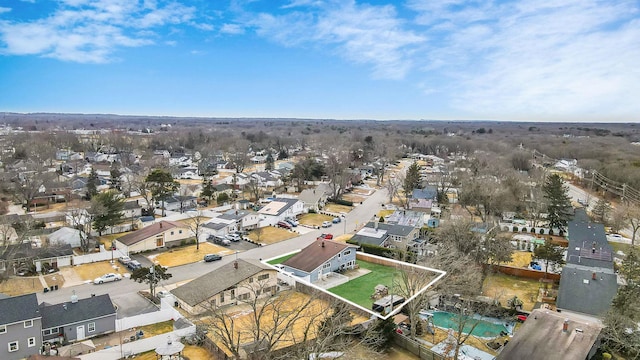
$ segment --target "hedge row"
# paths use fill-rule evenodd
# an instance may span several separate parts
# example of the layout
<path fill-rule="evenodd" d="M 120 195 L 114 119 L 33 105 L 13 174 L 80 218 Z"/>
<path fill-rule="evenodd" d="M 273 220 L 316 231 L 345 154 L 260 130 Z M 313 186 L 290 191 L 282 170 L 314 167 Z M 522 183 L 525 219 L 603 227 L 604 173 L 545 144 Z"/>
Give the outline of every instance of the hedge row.
<path fill-rule="evenodd" d="M 329 201 L 336 204 L 341 205 L 349 206 L 353 206 L 353 202 L 341 199 L 330 199 Z"/>

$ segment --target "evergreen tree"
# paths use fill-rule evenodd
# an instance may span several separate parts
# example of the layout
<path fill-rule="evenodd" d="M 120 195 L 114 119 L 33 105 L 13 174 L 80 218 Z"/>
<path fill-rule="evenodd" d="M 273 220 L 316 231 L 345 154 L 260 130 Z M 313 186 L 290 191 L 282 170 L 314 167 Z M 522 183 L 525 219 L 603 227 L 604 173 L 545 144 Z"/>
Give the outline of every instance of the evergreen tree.
<path fill-rule="evenodd" d="M 98 193 L 97 188 L 99 184 L 99 179 L 96 171 L 92 168 L 91 172 L 87 180 L 86 186 L 87 190 L 86 198 L 89 200 Z"/>
<path fill-rule="evenodd" d="M 101 236 L 103 231 L 109 227 L 114 226 L 122 222 L 124 216 L 123 211 L 124 202 L 117 192 L 112 190 L 98 194 L 92 198 L 93 227 Z"/>
<path fill-rule="evenodd" d="M 269 153 L 266 158 L 265 170 L 269 171 L 274 169 L 274 159 L 271 153 Z"/>
<path fill-rule="evenodd" d="M 207 199 L 207 203 L 209 203 L 212 199 L 213 195 L 215 194 L 215 190 L 212 183 L 211 179 L 206 179 L 206 177 L 203 181 L 202 187 L 201 196 Z"/>
<path fill-rule="evenodd" d="M 151 192 L 153 196 L 154 201 L 160 200 L 162 203 L 162 216 L 165 216 L 165 209 L 164 202 L 166 198 L 176 192 L 179 188 L 179 184 L 175 181 L 170 173 L 161 169 L 155 169 L 146 177 L 145 181 L 148 185 Z"/>
<path fill-rule="evenodd" d="M 150 285 L 150 292 L 152 296 L 155 296 L 155 289 L 157 284 L 162 280 L 166 280 L 172 277 L 172 274 L 166 272 L 167 269 L 159 265 L 155 265 L 152 272 L 150 267 L 148 268 L 144 267 L 137 269 L 132 273 L 131 278 L 133 280 L 140 283 L 146 283 Z"/>
<path fill-rule="evenodd" d="M 611 206 L 609 202 L 605 199 L 599 199 L 594 208 L 593 209 L 592 214 L 595 222 L 598 222 L 603 224 L 607 224 L 611 210 Z"/>
<path fill-rule="evenodd" d="M 110 171 L 110 187 L 111 189 L 115 189 L 119 191 L 121 191 L 121 183 L 120 176 L 122 175 L 121 171 L 116 167 L 118 166 L 113 166 Z"/>
<path fill-rule="evenodd" d="M 552 243 L 550 239 L 547 239 L 544 245 L 539 246 L 534 249 L 534 258 L 545 261 L 545 273 L 548 273 L 549 264 L 564 264 L 563 255 L 563 248 Z"/>
<path fill-rule="evenodd" d="M 414 189 L 418 188 L 420 184 L 420 168 L 417 162 L 413 162 L 407 169 L 403 183 L 403 190 L 405 194 L 405 202 L 407 206 L 410 198 Z"/>
<path fill-rule="evenodd" d="M 565 229 L 568 221 L 572 215 L 572 208 L 570 199 L 568 195 L 568 188 L 564 183 L 559 174 L 553 174 L 548 176 L 543 187 L 544 196 L 547 201 L 547 218 L 550 228 Z"/>

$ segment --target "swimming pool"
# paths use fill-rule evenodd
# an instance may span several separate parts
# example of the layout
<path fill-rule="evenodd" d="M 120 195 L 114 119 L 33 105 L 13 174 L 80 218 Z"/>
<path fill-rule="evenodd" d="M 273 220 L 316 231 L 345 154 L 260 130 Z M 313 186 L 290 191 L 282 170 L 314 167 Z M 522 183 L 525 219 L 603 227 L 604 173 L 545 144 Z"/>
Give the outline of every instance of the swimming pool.
<path fill-rule="evenodd" d="M 470 330 L 472 335 L 484 338 L 491 338 L 499 336 L 503 333 L 510 333 L 510 330 L 502 323 L 496 323 L 485 320 L 480 315 L 474 315 L 472 319 L 468 319 L 464 325 L 463 332 L 467 334 Z M 426 319 L 431 317 L 435 326 L 446 329 L 450 328 L 454 329 L 458 328 L 459 315 L 457 314 L 441 311 L 436 311 L 434 312 L 421 312 L 420 316 Z M 471 329 L 477 322 L 477 324 L 471 331 Z"/>

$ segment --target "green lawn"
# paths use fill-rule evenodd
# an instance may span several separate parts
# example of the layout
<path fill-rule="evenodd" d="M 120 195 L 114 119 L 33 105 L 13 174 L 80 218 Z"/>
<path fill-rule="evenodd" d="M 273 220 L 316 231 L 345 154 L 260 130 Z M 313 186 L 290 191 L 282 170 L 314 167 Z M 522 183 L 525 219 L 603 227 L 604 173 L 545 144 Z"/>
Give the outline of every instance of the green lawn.
<path fill-rule="evenodd" d="M 271 265 L 275 265 L 280 264 L 284 262 L 290 258 L 297 254 L 298 253 L 294 253 L 292 254 L 286 255 L 272 260 L 267 262 L 267 263 Z"/>
<path fill-rule="evenodd" d="M 629 253 L 631 248 L 631 245 L 629 244 L 614 242 L 609 242 L 612 248 L 614 253 L 621 250 L 622 251 L 626 254 L 625 255 Z M 636 245 L 636 250 L 638 250 L 638 248 Z"/>
<path fill-rule="evenodd" d="M 346 283 L 327 290 L 370 310 L 373 301 L 370 297 L 374 292 L 375 286 L 379 284 L 386 285 L 391 291 L 392 287 L 392 283 L 396 270 L 395 268 L 357 260 L 357 264 L 362 268 L 372 270 L 368 274 L 361 276 Z M 396 284 L 400 280 L 400 275 L 397 275 Z"/>

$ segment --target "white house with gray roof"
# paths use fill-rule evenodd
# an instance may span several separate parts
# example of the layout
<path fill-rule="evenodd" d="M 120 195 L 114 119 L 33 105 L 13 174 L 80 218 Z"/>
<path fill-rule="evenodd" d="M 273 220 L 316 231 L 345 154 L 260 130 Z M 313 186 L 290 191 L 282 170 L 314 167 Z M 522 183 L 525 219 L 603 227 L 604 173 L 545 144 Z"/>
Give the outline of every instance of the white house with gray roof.
<path fill-rule="evenodd" d="M 258 211 L 260 218 L 260 227 L 267 226 L 275 226 L 280 221 L 282 221 L 288 217 L 294 218 L 304 212 L 304 203 L 298 199 L 282 198 L 277 198 L 268 203 Z"/>
<path fill-rule="evenodd" d="M 238 230 L 251 230 L 257 228 L 259 224 L 260 218 L 258 213 L 253 211 L 245 210 L 234 210 L 232 209 L 219 216 L 219 219 L 231 221 L 235 221 L 237 231 Z"/>

